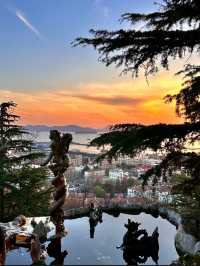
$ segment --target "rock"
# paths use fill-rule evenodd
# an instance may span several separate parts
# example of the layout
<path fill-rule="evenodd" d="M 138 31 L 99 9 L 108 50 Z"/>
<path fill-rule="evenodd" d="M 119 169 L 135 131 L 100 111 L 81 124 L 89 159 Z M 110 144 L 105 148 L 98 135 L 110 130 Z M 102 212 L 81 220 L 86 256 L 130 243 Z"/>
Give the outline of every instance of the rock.
<path fill-rule="evenodd" d="M 180 225 L 182 220 L 180 215 L 178 214 L 173 210 L 166 210 L 167 214 L 167 219 L 173 224 L 177 226 Z"/>
<path fill-rule="evenodd" d="M 199 221 L 195 218 L 197 217 L 193 216 L 189 217 L 183 217 L 182 222 L 183 227 L 185 232 L 193 235 L 198 239 L 199 239 L 199 234 L 200 228 Z"/>
<path fill-rule="evenodd" d="M 193 253 L 194 251 L 194 255 L 200 255 L 200 241 L 199 241 L 195 244 L 194 249 Z"/>
<path fill-rule="evenodd" d="M 176 236 L 175 237 L 175 245 L 177 250 L 179 254 L 189 254 L 193 255 L 194 253 L 194 248 L 197 241 L 195 237 L 189 234 L 185 233 L 185 232 L 182 225 L 179 225 Z"/>
<path fill-rule="evenodd" d="M 41 220 L 35 227 L 33 231 L 33 234 L 36 234 L 39 238 L 40 239 L 46 239 L 47 237 L 47 232 L 48 234 L 51 230 L 50 227 L 48 223 L 48 222 L 47 220 L 44 224 Z"/>

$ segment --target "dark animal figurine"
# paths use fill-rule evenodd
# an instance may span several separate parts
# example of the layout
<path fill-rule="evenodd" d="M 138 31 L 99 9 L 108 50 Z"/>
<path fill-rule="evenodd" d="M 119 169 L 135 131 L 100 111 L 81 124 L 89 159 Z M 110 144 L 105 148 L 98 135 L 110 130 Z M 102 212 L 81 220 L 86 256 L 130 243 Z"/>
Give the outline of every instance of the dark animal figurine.
<path fill-rule="evenodd" d="M 55 239 L 52 239 L 47 248 L 47 252 L 49 256 L 54 258 L 55 260 L 49 265 L 64 265 L 64 261 L 65 257 L 69 254 L 68 253 L 65 249 L 62 253 L 61 248 L 61 241 L 57 238 L 53 238 Z"/>
<path fill-rule="evenodd" d="M 128 223 L 124 225 L 127 229 L 127 231 L 125 234 L 123 238 L 123 242 L 121 246 L 117 247 L 123 250 L 123 257 L 127 265 L 138 265 L 138 263 L 144 263 L 147 261 L 148 257 L 151 257 L 156 264 L 158 263 L 158 258 L 159 260 L 158 253 L 159 249 L 158 236 L 159 238 L 158 228 L 156 227 L 152 235 L 148 237 L 146 230 L 138 230 L 140 223 L 135 222 L 128 219 Z"/>

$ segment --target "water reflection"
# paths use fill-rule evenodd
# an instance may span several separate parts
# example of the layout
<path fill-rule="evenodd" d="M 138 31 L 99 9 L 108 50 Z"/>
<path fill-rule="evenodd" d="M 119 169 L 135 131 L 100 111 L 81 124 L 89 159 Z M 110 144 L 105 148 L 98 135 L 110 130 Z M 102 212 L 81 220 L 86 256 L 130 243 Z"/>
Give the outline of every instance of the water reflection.
<path fill-rule="evenodd" d="M 5 265 L 7 253 L 8 254 L 18 251 L 23 257 L 24 253 L 20 251 L 23 249 L 27 250 L 25 252 L 30 255 L 31 261 L 33 264 L 39 261 L 44 262 L 47 255 L 45 247 L 42 243 L 46 242 L 47 238 L 47 234 L 52 230 L 51 224 L 48 218 L 36 218 L 38 222 L 34 219 L 27 218 L 22 215 L 20 215 L 14 219 L 14 221 L 6 223 L 0 223 L 0 265 Z M 14 263 L 15 264 L 18 259 L 16 256 Z"/>
<path fill-rule="evenodd" d="M 40 243 L 45 243 L 47 240 L 47 235 L 51 230 L 49 217 L 48 219 L 47 217 L 44 223 L 41 219 L 38 223 L 34 220 L 36 219 L 34 217 L 31 221 L 31 225 L 33 229 L 32 233 L 35 235 L 37 235 L 39 237 Z"/>
<path fill-rule="evenodd" d="M 128 231 L 124 234 L 123 241 L 123 242 L 120 247 L 116 247 L 123 250 L 123 258 L 127 265 L 138 265 L 138 263 L 145 263 L 150 256 L 157 265 L 159 257 L 158 255 L 159 251 L 159 246 L 158 239 L 159 235 L 158 231 L 158 227 L 156 227 L 152 235 L 148 236 L 146 229 L 138 230 L 140 223 L 135 222 L 128 219 L 128 223 L 124 225 L 127 230 Z"/>
<path fill-rule="evenodd" d="M 151 216 L 146 214 L 134 215 L 120 214 L 118 218 L 114 218 L 114 217 L 103 212 L 103 224 L 98 223 L 95 227 L 94 238 L 90 239 L 90 234 L 88 229 L 89 225 L 88 217 L 85 217 L 71 220 L 69 219 L 65 220 L 65 224 L 68 228 L 69 234 L 58 241 L 56 238 L 53 230 L 47 234 L 47 241 L 40 245 L 41 264 L 46 265 L 118 265 L 129 264 L 136 265 L 141 263 L 146 260 L 145 265 L 155 265 L 157 258 L 156 246 L 155 242 L 151 245 L 145 245 L 142 247 L 146 247 L 146 254 L 142 255 L 139 248 L 143 245 L 134 245 L 134 249 L 123 248 L 123 242 L 127 243 L 123 237 L 127 233 L 129 225 L 127 221 L 129 217 L 138 226 L 135 231 L 133 224 L 132 225 L 134 232 L 140 231 L 144 228 L 148 235 L 148 237 L 152 237 L 153 232 L 158 225 L 159 237 L 159 265 L 167 265 L 171 263 L 171 261 L 177 259 L 177 254 L 174 245 L 174 238 L 176 231 L 175 227 L 165 220 L 164 220 L 159 217 L 156 219 Z M 33 254 L 34 249 L 16 248 L 6 253 L 6 265 L 31 265 L 33 262 Z M 145 233 L 135 238 L 141 240 L 145 235 Z M 122 245 L 121 249 L 116 249 L 116 245 Z M 37 251 L 37 240 L 35 243 L 35 251 Z M 36 218 L 37 225 L 41 219 Z M 45 224 L 46 218 L 44 218 L 43 223 Z M 125 228 L 124 224 L 128 225 Z"/>
<path fill-rule="evenodd" d="M 21 256 L 28 255 L 30 256 L 32 265 L 47 265 L 46 260 L 48 256 L 55 259 L 49 265 L 64 265 L 64 260 L 68 253 L 67 250 L 61 251 L 61 244 L 62 238 L 55 235 L 51 235 L 48 239 L 48 234 L 52 229 L 50 220 L 46 217 L 45 222 L 40 218 L 38 223 L 34 218 L 32 219 L 26 219 L 23 215 L 23 217 L 18 216 L 13 222 L 5 224 L 0 224 L 0 265 L 5 265 L 6 259 L 7 254 L 14 252 L 19 251 Z M 18 256 L 15 255 L 14 264 L 17 264 Z M 19 264 L 28 264 L 24 261 Z M 26 251 L 21 252 L 22 248 Z M 23 219 L 23 223 L 21 223 L 22 217 Z M 47 246 L 47 244 L 50 240 L 50 242 Z M 12 262 L 8 264 L 13 264 Z"/>
<path fill-rule="evenodd" d="M 68 254 L 67 250 L 61 251 L 61 238 L 54 238 L 54 240 L 53 238 L 47 247 L 47 252 L 49 256 L 54 258 L 54 261 L 51 262 L 50 265 L 64 265 L 64 260 L 65 258 Z"/>
<path fill-rule="evenodd" d="M 95 228 L 96 227 L 98 223 L 102 223 L 103 222 L 102 217 L 102 209 L 100 205 L 98 208 L 95 208 L 93 203 L 91 203 L 89 213 L 89 217 L 90 233 L 90 238 L 94 238 Z"/>

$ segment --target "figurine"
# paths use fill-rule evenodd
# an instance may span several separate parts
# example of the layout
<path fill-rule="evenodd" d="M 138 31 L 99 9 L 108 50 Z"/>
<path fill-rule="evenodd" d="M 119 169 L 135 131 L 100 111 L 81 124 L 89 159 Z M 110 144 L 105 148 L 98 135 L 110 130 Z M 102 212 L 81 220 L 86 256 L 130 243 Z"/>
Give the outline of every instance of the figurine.
<path fill-rule="evenodd" d="M 53 173 L 55 177 L 52 182 L 56 190 L 54 194 L 54 204 L 51 209 L 50 212 L 52 222 L 56 225 L 56 237 L 60 238 L 65 235 L 64 222 L 64 213 L 62 207 L 65 201 L 66 195 L 66 182 L 64 177 L 64 173 L 69 166 L 69 160 L 68 156 L 69 146 L 72 140 L 72 135 L 67 133 L 61 136 L 60 132 L 56 130 L 51 130 L 50 132 L 51 146 L 50 144 L 51 151 L 48 157 L 42 166 L 44 166 L 50 163 L 49 167 Z"/>
<path fill-rule="evenodd" d="M 140 223 L 135 222 L 128 219 L 128 223 L 124 225 L 127 229 L 127 231 L 124 236 L 123 238 L 123 242 L 121 246 L 117 247 L 123 250 L 123 257 L 127 264 L 130 265 L 138 265 L 138 263 L 145 263 L 149 256 L 150 257 L 151 257 L 156 264 L 158 263 L 158 253 L 159 249 L 158 236 L 159 238 L 158 228 L 156 227 L 152 235 L 148 237 L 148 234 L 146 230 L 138 230 Z"/>

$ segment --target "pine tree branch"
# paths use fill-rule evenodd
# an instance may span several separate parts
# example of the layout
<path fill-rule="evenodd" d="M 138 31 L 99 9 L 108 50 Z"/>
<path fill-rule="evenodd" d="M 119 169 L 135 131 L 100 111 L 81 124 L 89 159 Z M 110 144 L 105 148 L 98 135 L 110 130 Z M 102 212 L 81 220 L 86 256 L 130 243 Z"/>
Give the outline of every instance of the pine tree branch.
<path fill-rule="evenodd" d="M 183 174 L 184 173 L 191 176 L 192 177 L 184 181 L 183 179 L 184 183 L 185 184 L 181 183 L 183 185 L 192 182 L 192 185 L 197 184 L 199 184 L 200 180 L 200 154 L 197 154 L 193 152 L 188 152 L 174 151 L 167 154 L 167 155 L 161 162 L 161 163 L 152 168 L 147 171 L 142 175 L 141 175 L 140 179 L 143 180 L 143 185 L 146 185 L 149 178 L 153 176 L 153 184 L 157 183 L 157 179 L 161 177 L 165 178 L 165 181 L 167 181 L 167 177 L 172 175 L 176 173 L 177 169 L 181 170 Z M 177 188 L 180 186 L 179 184 Z"/>
<path fill-rule="evenodd" d="M 175 150 L 180 150 L 185 148 L 185 143 L 188 136 L 188 140 L 191 144 L 199 139 L 200 139 L 200 123 L 171 124 L 173 125 L 161 124 L 157 124 L 148 126 L 132 124 L 124 125 L 117 125 L 112 128 L 114 129 L 107 133 L 105 133 L 96 138 L 92 140 L 90 144 L 94 146 L 100 147 L 104 146 L 108 147 L 108 151 L 102 154 L 98 158 L 98 160 L 106 157 L 111 159 L 119 155 L 128 155 L 133 156 L 138 153 L 145 150 L 150 149 L 155 151 L 162 150 L 168 151 Z"/>
<path fill-rule="evenodd" d="M 93 36 L 93 38 L 77 38 L 73 44 L 74 46 L 81 45 L 91 45 L 100 53 L 100 60 L 108 66 L 115 63 L 117 67 L 123 66 L 125 73 L 131 71 L 137 75 L 140 68 L 145 68 L 146 73 L 156 72 L 158 69 L 156 62 L 159 61 L 164 68 L 168 68 L 168 62 L 170 57 L 174 59 L 177 58 L 181 58 L 187 53 L 192 53 L 195 48 L 198 53 L 200 49 L 200 32 L 198 28 L 197 30 L 191 30 L 185 31 L 177 30 L 173 31 L 157 30 L 146 31 L 122 30 L 113 32 L 103 31 L 97 31 L 91 30 L 90 32 Z"/>

